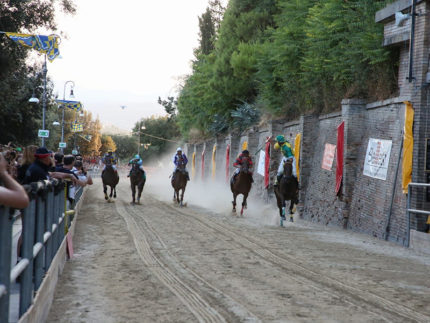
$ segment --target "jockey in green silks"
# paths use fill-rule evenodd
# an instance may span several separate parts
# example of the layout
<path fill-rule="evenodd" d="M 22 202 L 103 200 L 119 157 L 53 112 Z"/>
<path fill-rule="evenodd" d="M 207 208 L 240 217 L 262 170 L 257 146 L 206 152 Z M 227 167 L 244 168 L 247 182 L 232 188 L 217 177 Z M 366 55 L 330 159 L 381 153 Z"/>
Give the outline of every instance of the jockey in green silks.
<path fill-rule="evenodd" d="M 292 160 L 292 175 L 297 179 L 296 161 L 294 155 L 294 150 L 291 145 L 285 138 L 284 136 L 280 135 L 279 134 L 276 138 L 276 143 L 274 146 L 275 150 L 276 150 L 280 149 L 283 156 L 278 169 L 276 180 L 274 184 L 276 187 L 279 183 L 284 171 L 284 162 L 288 160 Z"/>
<path fill-rule="evenodd" d="M 139 154 L 136 154 L 133 159 L 130 160 L 128 164 L 128 165 L 132 165 L 135 164 L 139 165 L 139 169 L 145 174 L 145 172 L 143 168 L 143 162 Z M 130 171 L 127 177 L 130 177 L 132 169 L 130 169 Z"/>

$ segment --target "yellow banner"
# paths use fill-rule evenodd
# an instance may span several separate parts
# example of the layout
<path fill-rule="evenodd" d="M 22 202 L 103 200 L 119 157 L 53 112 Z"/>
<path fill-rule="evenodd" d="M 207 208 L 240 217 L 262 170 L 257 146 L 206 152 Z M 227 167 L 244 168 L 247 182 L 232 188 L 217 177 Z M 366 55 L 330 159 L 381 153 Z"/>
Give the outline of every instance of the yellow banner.
<path fill-rule="evenodd" d="M 296 161 L 297 181 L 298 180 L 300 179 L 299 175 L 300 175 L 299 169 L 300 153 L 301 138 L 301 134 L 300 133 L 296 135 L 295 139 L 294 150 L 294 154 Z"/>
<path fill-rule="evenodd" d="M 405 100 L 405 118 L 404 133 L 403 150 L 402 173 L 402 183 L 403 193 L 407 194 L 408 190 L 408 186 L 412 179 L 412 170 L 413 148 L 413 132 L 414 110 L 411 102 Z"/>
<path fill-rule="evenodd" d="M 196 152 L 193 152 L 192 157 L 192 179 L 196 178 L 195 177 L 196 167 Z"/>
<path fill-rule="evenodd" d="M 215 179 L 216 173 L 216 163 L 215 159 L 216 153 L 216 143 L 213 147 L 212 156 L 212 179 Z"/>
<path fill-rule="evenodd" d="M 246 141 L 244 141 L 242 145 L 242 151 L 245 150 L 249 149 L 248 148 L 248 142 Z"/>

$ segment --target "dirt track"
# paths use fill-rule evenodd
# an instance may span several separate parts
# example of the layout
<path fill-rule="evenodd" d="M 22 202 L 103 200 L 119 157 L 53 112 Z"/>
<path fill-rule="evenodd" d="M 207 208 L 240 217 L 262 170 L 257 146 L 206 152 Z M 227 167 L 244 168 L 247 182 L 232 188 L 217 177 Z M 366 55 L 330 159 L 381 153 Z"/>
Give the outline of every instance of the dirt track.
<path fill-rule="evenodd" d="M 256 217 L 235 218 L 230 212 L 216 212 L 193 205 L 190 195 L 188 208 L 178 208 L 170 202 L 148 194 L 152 188 L 144 187 L 143 205 L 131 206 L 128 182 L 123 176 L 118 191 L 118 198 L 114 204 L 104 202 L 99 180 L 88 191 L 79 216 L 74 240 L 75 258 L 67 263 L 58 285 L 48 322 L 252 322 L 256 321 L 269 322 L 373 322 L 378 321 L 401 322 L 430 322 L 430 259 L 415 254 L 410 250 L 363 235 L 337 229 L 314 225 L 300 220 L 281 228 L 273 224 L 268 225 Z M 216 202 L 230 205 L 229 200 Z"/>

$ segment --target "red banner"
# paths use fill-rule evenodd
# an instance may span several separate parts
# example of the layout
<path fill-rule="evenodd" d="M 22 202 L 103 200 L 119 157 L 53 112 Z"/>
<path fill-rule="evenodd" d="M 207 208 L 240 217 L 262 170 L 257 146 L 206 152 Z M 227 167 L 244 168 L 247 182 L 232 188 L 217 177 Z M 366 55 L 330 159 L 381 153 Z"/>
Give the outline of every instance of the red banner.
<path fill-rule="evenodd" d="M 229 180 L 229 171 L 230 155 L 230 145 L 227 145 L 226 152 L 226 181 L 228 184 Z"/>
<path fill-rule="evenodd" d="M 269 185 L 269 180 L 270 176 L 269 172 L 270 168 L 270 138 L 268 138 L 267 142 L 266 140 L 265 153 L 265 168 L 264 175 L 265 173 L 264 182 L 265 188 L 267 189 Z"/>
<path fill-rule="evenodd" d="M 336 160 L 337 164 L 336 169 L 336 188 L 335 190 L 336 194 L 339 194 L 343 176 L 343 164 L 344 142 L 344 122 L 343 122 L 338 126 L 337 133 L 337 149 Z"/>
<path fill-rule="evenodd" d="M 201 162 L 202 167 L 201 168 L 201 176 L 202 180 L 204 180 L 205 172 L 205 150 L 203 150 L 201 155 L 202 159 L 202 164 Z"/>

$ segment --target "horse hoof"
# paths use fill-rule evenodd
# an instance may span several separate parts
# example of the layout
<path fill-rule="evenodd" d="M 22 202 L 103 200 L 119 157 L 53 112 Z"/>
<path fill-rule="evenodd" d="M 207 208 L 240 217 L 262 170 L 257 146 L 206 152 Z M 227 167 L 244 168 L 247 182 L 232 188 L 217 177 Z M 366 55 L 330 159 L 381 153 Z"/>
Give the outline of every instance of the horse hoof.
<path fill-rule="evenodd" d="M 105 196 L 105 200 L 108 200 L 108 198 L 109 197 Z"/>

